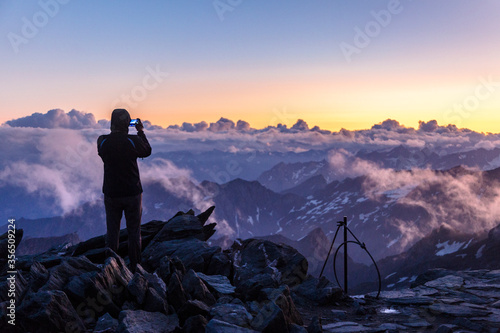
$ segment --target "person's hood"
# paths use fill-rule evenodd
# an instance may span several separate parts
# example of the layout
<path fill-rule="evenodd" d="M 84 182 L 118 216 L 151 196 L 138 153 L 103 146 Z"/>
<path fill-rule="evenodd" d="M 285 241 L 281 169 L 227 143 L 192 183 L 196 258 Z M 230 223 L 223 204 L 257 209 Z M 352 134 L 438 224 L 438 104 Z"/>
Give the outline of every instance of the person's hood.
<path fill-rule="evenodd" d="M 112 111 L 111 122 L 111 132 L 121 132 L 128 133 L 129 129 L 129 126 L 131 119 L 129 112 L 125 109 L 116 109 Z"/>

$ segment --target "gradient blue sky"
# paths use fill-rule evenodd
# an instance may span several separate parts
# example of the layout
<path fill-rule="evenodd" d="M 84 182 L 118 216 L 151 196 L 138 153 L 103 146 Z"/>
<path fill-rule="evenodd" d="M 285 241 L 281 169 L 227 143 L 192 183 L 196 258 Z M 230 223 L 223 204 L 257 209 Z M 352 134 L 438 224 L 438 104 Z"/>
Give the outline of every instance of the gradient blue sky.
<path fill-rule="evenodd" d="M 388 118 L 396 119 L 405 125 L 416 127 L 419 120 L 437 119 L 440 124 L 452 123 L 480 131 L 500 132 L 500 84 L 484 86 L 483 80 L 500 82 L 500 44 L 497 39 L 500 28 L 500 2 L 495 0 L 421 0 L 381 1 L 377 0 L 309 1 L 288 0 L 272 1 L 257 0 L 219 1 L 233 7 L 220 16 L 211 0 L 183 1 L 70 1 L 44 0 L 40 1 L 0 1 L 0 70 L 2 77 L 0 84 L 0 122 L 55 108 L 91 112 L 99 119 L 108 118 L 113 106 L 125 106 L 136 116 L 164 126 L 184 122 L 215 121 L 221 117 L 247 120 L 254 128 L 281 123 L 291 125 L 299 118 L 329 130 L 367 128 Z M 343 42 L 353 45 L 357 27 L 363 30 L 374 20 L 372 12 L 380 12 L 397 3 L 398 13 L 392 15 L 389 23 L 374 34 L 369 43 L 347 61 L 340 46 Z M 26 36 L 23 32 L 26 22 L 35 23 L 38 18 L 37 34 Z M 158 82 L 147 77 L 150 70 L 156 68 L 165 73 Z M 146 93 L 128 103 L 120 96 Z M 13 46 L 13 35 L 25 38 L 26 43 Z M 46 14 L 42 4 L 51 4 L 53 17 Z"/>

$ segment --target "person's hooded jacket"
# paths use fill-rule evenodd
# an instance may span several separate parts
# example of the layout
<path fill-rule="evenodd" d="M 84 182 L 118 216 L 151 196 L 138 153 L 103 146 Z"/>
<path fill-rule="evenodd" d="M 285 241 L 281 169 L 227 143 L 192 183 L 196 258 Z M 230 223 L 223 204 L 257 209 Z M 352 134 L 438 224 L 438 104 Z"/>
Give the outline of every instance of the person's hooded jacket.
<path fill-rule="evenodd" d="M 103 192 L 106 196 L 113 197 L 119 197 L 134 196 L 143 192 L 137 162 L 137 158 L 143 158 L 151 155 L 151 147 L 143 131 L 139 130 L 137 135 L 128 135 L 131 117 L 126 109 L 117 109 L 113 111 L 111 119 L 111 133 L 107 135 L 101 135 L 97 141 L 98 154 L 102 159 L 104 163 L 104 173 Z"/>

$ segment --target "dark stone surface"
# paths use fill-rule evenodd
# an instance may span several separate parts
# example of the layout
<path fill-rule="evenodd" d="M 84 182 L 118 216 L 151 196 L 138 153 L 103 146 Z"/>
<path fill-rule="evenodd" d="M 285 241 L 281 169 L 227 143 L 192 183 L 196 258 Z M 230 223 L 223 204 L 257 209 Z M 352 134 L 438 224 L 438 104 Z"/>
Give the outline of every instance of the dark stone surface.
<path fill-rule="evenodd" d="M 156 289 L 152 288 L 148 288 L 144 303 L 143 309 L 146 311 L 153 312 L 159 312 L 167 314 L 169 313 L 169 308 L 167 300 L 165 295 L 163 296 L 158 293 Z"/>
<path fill-rule="evenodd" d="M 184 325 L 186 320 L 190 317 L 198 315 L 202 315 L 203 317 L 207 317 L 210 312 L 210 307 L 201 301 L 197 300 L 189 300 L 178 310 L 179 321 L 181 325 Z"/>
<path fill-rule="evenodd" d="M 239 327 L 239 326 L 222 321 L 215 319 L 211 319 L 208 323 L 206 327 L 206 333 L 253 333 L 257 332 L 257 331 L 247 328 Z M 279 332 L 284 332 L 282 331 L 276 331 Z"/>
<path fill-rule="evenodd" d="M 299 253 L 296 249 L 286 245 L 273 243 L 269 241 L 256 239 L 249 239 L 241 242 L 241 245 L 235 242 L 232 248 L 234 255 L 234 268 L 235 274 L 234 283 L 237 288 L 243 283 L 259 274 L 270 274 L 279 284 L 283 283 L 293 287 L 303 282 L 307 276 L 308 263 L 305 257 Z"/>
<path fill-rule="evenodd" d="M 183 287 L 180 279 L 176 271 L 171 277 L 169 283 L 168 287 L 167 294 L 168 303 L 173 306 L 176 311 L 180 309 L 187 301 L 189 296 L 186 293 Z"/>
<path fill-rule="evenodd" d="M 196 316 L 189 317 L 185 322 L 184 326 L 182 328 L 182 333 L 205 333 L 207 324 L 208 322 L 206 318 L 204 316 L 200 315 L 196 315 Z"/>
<path fill-rule="evenodd" d="M 223 275 L 206 275 L 202 273 L 198 272 L 197 274 L 200 279 L 206 284 L 210 291 L 214 293 L 219 296 L 228 295 L 234 295 L 235 291 L 235 287 L 232 285 L 227 277 Z"/>
<path fill-rule="evenodd" d="M 106 313 L 106 314 L 100 317 L 97 321 L 97 323 L 94 329 L 94 333 L 110 333 L 115 332 L 118 326 L 118 320 L 114 318 L 108 313 Z"/>
<path fill-rule="evenodd" d="M 306 280 L 299 285 L 292 288 L 293 295 L 294 299 L 300 302 L 311 302 L 317 305 L 328 305 L 338 301 L 342 300 L 345 296 L 341 288 L 340 288 L 329 281 L 324 277 L 319 279 L 312 276 L 308 276 Z"/>
<path fill-rule="evenodd" d="M 120 313 L 119 318 L 119 325 L 116 331 L 118 333 L 142 333 L 146 332 L 165 333 L 172 332 L 175 328 L 179 326 L 177 315 L 172 315 L 168 316 L 164 314 L 156 312 L 150 312 L 139 310 L 125 310 Z"/>
<path fill-rule="evenodd" d="M 199 300 L 210 306 L 216 303 L 216 299 L 215 298 L 208 289 L 203 281 L 193 270 L 189 270 L 185 275 L 182 284 L 184 289 L 187 294 L 189 294 L 192 299 Z"/>
<path fill-rule="evenodd" d="M 321 322 L 318 316 L 314 316 L 316 317 L 313 317 L 310 324 L 307 328 L 307 332 L 310 333 L 322 333 L 323 331 L 322 327 Z"/>
<path fill-rule="evenodd" d="M 271 301 L 265 303 L 258 314 L 252 319 L 251 326 L 257 331 L 273 333 L 276 332 L 289 332 L 288 325 L 283 312 L 279 306 L 275 303 Z"/>
<path fill-rule="evenodd" d="M 235 304 L 217 304 L 210 310 L 210 314 L 213 318 L 218 320 L 227 322 L 241 327 L 251 328 L 251 322 L 253 318 L 243 305 Z"/>
<path fill-rule="evenodd" d="M 29 294 L 23 301 L 21 305 L 17 310 L 17 314 L 18 318 L 23 318 L 17 322 L 25 332 L 42 332 L 65 331 L 68 329 L 71 331 L 79 330 L 80 331 L 85 331 L 85 327 L 83 322 L 72 305 L 64 292 L 57 290 L 52 290 L 48 291 L 40 291 L 36 293 Z"/>
<path fill-rule="evenodd" d="M 171 257 L 175 256 L 179 258 L 187 269 L 192 269 L 196 271 L 206 272 L 206 267 L 210 261 L 211 257 L 216 253 L 221 252 L 220 247 L 211 247 L 207 245 L 207 243 L 198 239 L 176 239 L 160 242 L 152 241 L 150 245 L 143 251 L 143 259 L 144 265 L 150 268 L 159 267 L 161 259 L 166 256 Z"/>
<path fill-rule="evenodd" d="M 137 303 L 141 305 L 143 304 L 146 297 L 146 294 L 148 290 L 148 284 L 146 278 L 141 274 L 137 272 L 133 275 L 133 277 L 127 286 L 127 289 Z"/>

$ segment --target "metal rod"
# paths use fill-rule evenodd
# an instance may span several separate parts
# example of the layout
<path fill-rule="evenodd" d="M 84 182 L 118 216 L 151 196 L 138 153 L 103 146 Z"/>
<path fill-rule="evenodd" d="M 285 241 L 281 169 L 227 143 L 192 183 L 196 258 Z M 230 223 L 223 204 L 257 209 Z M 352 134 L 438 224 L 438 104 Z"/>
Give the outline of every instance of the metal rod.
<path fill-rule="evenodd" d="M 345 243 L 344 250 L 344 291 L 347 295 L 348 291 L 348 263 L 347 238 L 347 229 L 348 231 L 347 224 L 347 218 L 348 217 L 344 216 L 344 245 Z"/>

